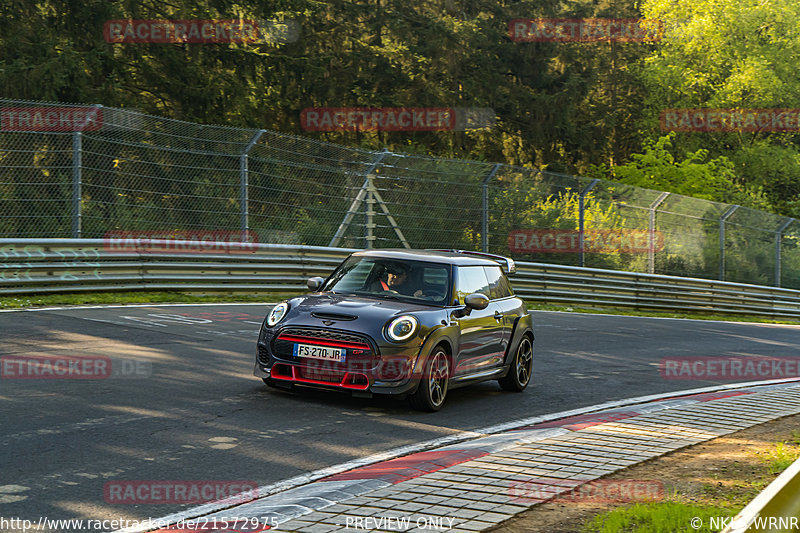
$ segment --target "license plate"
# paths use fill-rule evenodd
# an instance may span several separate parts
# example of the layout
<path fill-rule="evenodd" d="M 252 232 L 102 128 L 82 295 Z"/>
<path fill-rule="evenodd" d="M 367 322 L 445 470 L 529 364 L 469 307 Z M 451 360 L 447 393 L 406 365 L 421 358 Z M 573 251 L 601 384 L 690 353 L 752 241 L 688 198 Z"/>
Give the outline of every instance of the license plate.
<path fill-rule="evenodd" d="M 331 361 L 344 362 L 345 360 L 346 350 L 342 348 L 338 348 L 301 344 L 294 344 L 293 352 L 294 356 Z"/>

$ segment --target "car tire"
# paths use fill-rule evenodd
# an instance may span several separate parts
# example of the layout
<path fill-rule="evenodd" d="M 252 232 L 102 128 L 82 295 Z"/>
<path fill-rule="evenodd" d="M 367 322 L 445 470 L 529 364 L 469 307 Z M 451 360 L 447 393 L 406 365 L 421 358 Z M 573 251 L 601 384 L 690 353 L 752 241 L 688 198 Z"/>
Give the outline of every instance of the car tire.
<path fill-rule="evenodd" d="M 417 390 L 409 397 L 412 407 L 418 410 L 430 412 L 438 411 L 444 403 L 448 391 L 450 370 L 450 362 L 448 354 L 442 347 L 437 347 L 426 363 Z"/>
<path fill-rule="evenodd" d="M 533 347 L 532 342 L 529 336 L 525 335 L 521 340 L 516 350 L 510 367 L 506 376 L 498 380 L 500 386 L 503 390 L 515 392 L 521 392 L 526 388 L 530 381 L 533 368 Z"/>

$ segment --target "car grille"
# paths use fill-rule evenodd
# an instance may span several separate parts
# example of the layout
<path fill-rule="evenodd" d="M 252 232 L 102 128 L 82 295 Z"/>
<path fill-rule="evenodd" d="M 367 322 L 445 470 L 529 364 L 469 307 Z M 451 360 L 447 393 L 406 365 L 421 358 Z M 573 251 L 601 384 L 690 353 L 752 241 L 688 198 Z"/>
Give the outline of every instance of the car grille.
<path fill-rule="evenodd" d="M 267 348 L 263 346 L 258 345 L 258 358 L 259 362 L 265 365 L 269 364 L 269 354 Z"/>
<path fill-rule="evenodd" d="M 331 371 L 347 371 L 364 370 L 373 366 L 373 362 L 377 355 L 374 344 L 369 337 L 348 332 L 319 328 L 290 328 L 282 329 L 272 342 L 272 352 L 277 358 L 295 363 L 316 367 L 323 364 Z M 342 363 L 326 361 L 322 362 L 296 357 L 292 354 L 294 343 L 323 344 L 326 342 L 333 342 L 346 343 L 346 362 Z"/>
<path fill-rule="evenodd" d="M 340 372 L 333 372 L 324 370 L 320 370 L 311 368 L 299 367 L 299 377 L 311 380 L 328 382 L 337 384 L 342 381 L 344 374 Z"/>
<path fill-rule="evenodd" d="M 278 336 L 287 335 L 317 338 L 321 339 L 339 341 L 343 342 L 371 344 L 369 337 L 347 332 L 318 328 L 286 328 L 280 332 Z"/>

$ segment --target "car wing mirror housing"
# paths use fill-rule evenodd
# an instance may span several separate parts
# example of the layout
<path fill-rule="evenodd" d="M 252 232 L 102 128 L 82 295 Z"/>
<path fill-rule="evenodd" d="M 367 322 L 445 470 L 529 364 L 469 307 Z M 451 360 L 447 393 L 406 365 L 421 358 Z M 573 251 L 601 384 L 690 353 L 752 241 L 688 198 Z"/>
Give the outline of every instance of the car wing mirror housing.
<path fill-rule="evenodd" d="M 465 305 L 470 309 L 481 310 L 486 309 L 488 306 L 490 301 L 488 297 L 481 293 L 473 293 L 466 296 L 464 300 Z"/>
<path fill-rule="evenodd" d="M 307 280 L 307 286 L 310 291 L 315 292 L 321 288 L 324 283 L 324 278 L 320 277 L 313 277 Z"/>
<path fill-rule="evenodd" d="M 481 293 L 473 293 L 468 295 L 464 299 L 464 307 L 456 311 L 456 316 L 459 317 L 468 316 L 472 310 L 482 310 L 487 308 L 490 302 L 488 297 Z"/>

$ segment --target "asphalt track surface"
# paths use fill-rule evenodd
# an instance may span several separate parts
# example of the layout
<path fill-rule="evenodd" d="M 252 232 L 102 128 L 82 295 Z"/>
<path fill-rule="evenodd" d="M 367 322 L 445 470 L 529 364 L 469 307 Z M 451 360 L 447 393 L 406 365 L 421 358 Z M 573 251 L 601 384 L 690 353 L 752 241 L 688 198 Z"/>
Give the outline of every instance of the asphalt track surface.
<path fill-rule="evenodd" d="M 522 394 L 502 392 L 494 381 L 452 391 L 442 412 L 419 414 L 397 399 L 356 399 L 344 394 L 315 391 L 283 392 L 268 389 L 252 373 L 257 332 L 269 305 L 184 306 L 63 309 L 0 313 L 0 356 L 97 356 L 140 363 L 125 374 L 100 380 L 0 378 L 0 517 L 67 519 L 141 519 L 160 517 L 192 506 L 176 504 L 109 504 L 103 486 L 113 481 L 239 480 L 262 486 L 315 470 L 401 446 L 507 421 L 592 405 L 601 402 L 724 383 L 720 381 L 663 379 L 659 367 L 663 358 L 747 356 L 800 357 L 800 326 L 791 326 L 543 312 L 534 312 L 535 350 L 534 383 Z"/>

